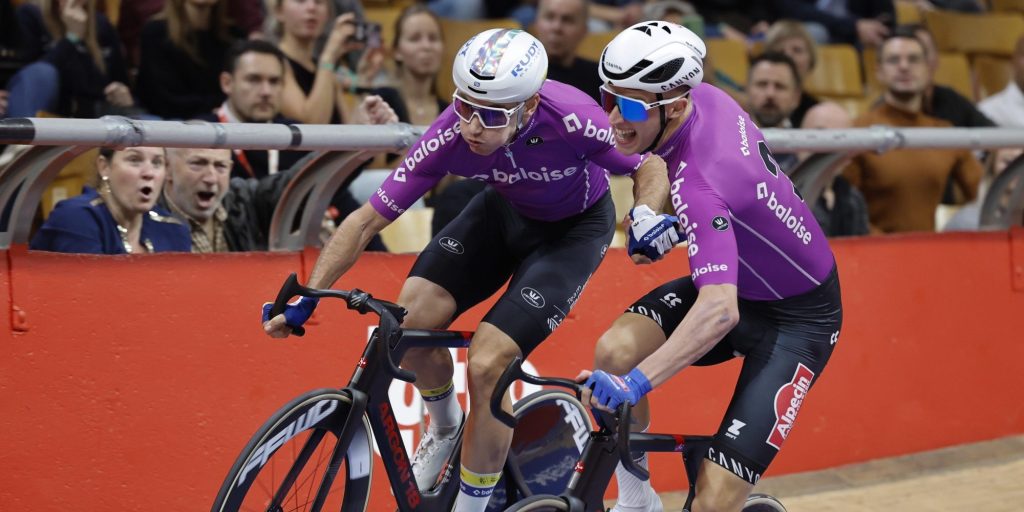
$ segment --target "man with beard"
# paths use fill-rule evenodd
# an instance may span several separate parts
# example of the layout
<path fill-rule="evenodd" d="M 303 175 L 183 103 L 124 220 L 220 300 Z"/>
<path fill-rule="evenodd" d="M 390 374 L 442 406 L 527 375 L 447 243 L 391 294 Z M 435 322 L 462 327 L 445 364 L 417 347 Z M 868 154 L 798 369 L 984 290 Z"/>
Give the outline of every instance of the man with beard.
<path fill-rule="evenodd" d="M 759 128 L 793 128 L 790 117 L 799 105 L 802 90 L 796 65 L 792 59 L 783 53 L 769 52 L 760 55 L 752 60 L 749 72 L 747 89 L 749 100 L 748 111 L 755 121 Z M 796 154 L 775 154 L 775 159 L 784 172 L 789 173 L 798 161 Z"/>
<path fill-rule="evenodd" d="M 937 149 L 922 150 L 894 150 L 882 154 L 867 152 L 856 155 L 844 172 L 844 176 L 863 193 L 868 204 L 871 231 L 883 233 L 917 231 L 933 231 L 935 227 L 935 211 L 942 197 L 947 180 L 951 177 L 962 193 L 963 200 L 970 202 L 976 195 L 983 168 L 969 150 Z M 882 43 L 878 52 L 878 79 L 884 90 L 881 102 L 853 122 L 855 127 L 882 125 L 898 127 L 950 127 L 952 123 L 923 114 L 923 107 L 929 80 L 926 49 L 913 31 L 898 29 Z"/>

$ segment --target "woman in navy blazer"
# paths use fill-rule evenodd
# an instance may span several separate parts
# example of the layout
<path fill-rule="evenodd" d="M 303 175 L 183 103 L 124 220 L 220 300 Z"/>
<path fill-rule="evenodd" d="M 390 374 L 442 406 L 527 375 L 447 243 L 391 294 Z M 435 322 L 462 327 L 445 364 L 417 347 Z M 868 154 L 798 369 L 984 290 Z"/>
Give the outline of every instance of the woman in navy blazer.
<path fill-rule="evenodd" d="M 156 205 L 165 179 L 166 154 L 164 148 L 138 147 L 118 151 L 102 148 L 96 162 L 100 182 L 98 189 L 84 187 L 84 194 L 59 202 L 31 241 L 29 249 L 73 253 L 115 254 L 165 252 L 170 251 L 191 252 L 191 239 L 188 227 Z"/>

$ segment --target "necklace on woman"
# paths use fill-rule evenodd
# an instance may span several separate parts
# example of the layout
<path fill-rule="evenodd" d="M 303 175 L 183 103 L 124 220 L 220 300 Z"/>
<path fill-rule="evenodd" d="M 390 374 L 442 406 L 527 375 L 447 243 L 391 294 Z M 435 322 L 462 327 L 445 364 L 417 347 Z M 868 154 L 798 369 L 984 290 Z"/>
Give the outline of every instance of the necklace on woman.
<path fill-rule="evenodd" d="M 128 229 L 123 226 L 119 223 L 115 223 L 124 248 L 127 254 L 133 254 L 133 246 L 129 240 L 128 233 Z M 150 240 L 146 239 L 141 241 L 144 248 L 148 253 L 154 252 L 154 248 Z"/>

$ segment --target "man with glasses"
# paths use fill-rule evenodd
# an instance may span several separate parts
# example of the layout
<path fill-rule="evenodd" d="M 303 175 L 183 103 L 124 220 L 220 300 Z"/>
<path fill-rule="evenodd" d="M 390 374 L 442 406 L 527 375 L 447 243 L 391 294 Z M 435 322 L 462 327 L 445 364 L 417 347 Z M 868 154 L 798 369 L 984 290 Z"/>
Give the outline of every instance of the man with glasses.
<path fill-rule="evenodd" d="M 741 510 L 749 494 L 786 439 L 807 392 L 820 375 L 838 339 L 843 314 L 834 256 L 812 213 L 786 175 L 779 168 L 755 123 L 729 95 L 709 84 L 702 84 L 705 44 L 685 27 L 663 22 L 645 22 L 626 29 L 608 44 L 599 64 L 604 105 L 615 132 L 617 150 L 630 155 L 652 150 L 664 158 L 670 170 L 670 197 L 678 219 L 679 238 L 685 240 L 690 267 L 684 275 L 657 288 L 632 304 L 597 342 L 594 371 L 581 372 L 596 407 L 615 408 L 625 400 L 636 406 L 637 430 L 645 430 L 651 415 L 644 395 L 688 366 L 718 364 L 739 355 L 745 358 L 730 405 L 700 467 L 695 490 L 684 508 L 697 512 Z M 662 511 L 662 504 L 648 481 L 640 481 L 619 466 L 616 471 L 620 493 L 614 511 Z M 638 464 L 647 465 L 646 454 L 639 454 Z"/>
<path fill-rule="evenodd" d="M 607 116 L 591 98 L 572 87 L 546 79 L 547 55 L 539 40 L 520 30 L 493 29 L 478 34 L 463 45 L 454 60 L 453 76 L 457 89 L 451 105 L 443 112 L 364 206 L 346 218 L 320 255 L 307 284 L 318 289 L 330 286 L 354 263 L 370 237 L 396 218 L 447 173 L 484 181 L 490 185 L 432 240 L 416 261 L 397 301 L 410 312 L 403 325 L 410 328 L 441 328 L 509 283 L 476 331 L 468 356 L 468 384 L 471 403 L 462 450 L 461 487 L 454 510 L 482 512 L 498 479 L 513 432 L 492 417 L 487 404 L 499 376 L 514 356 L 527 356 L 565 319 L 605 254 L 616 224 L 606 173 L 633 175 L 636 203 L 630 231 L 632 258 L 639 263 L 660 258 L 675 235 L 670 217 L 653 213 L 668 197 L 667 169 L 659 156 L 641 154 L 626 156 L 615 151 Z M 432 488 L 453 447 L 452 439 L 464 420 L 453 390 L 453 363 L 448 349 L 411 349 L 401 364 L 414 372 L 431 421 L 414 457 L 413 468 L 420 489 Z M 309 317 L 317 301 L 303 298 L 281 315 L 264 323 L 266 333 L 283 338 Z M 503 406 L 511 411 L 511 400 L 506 394 Z"/>

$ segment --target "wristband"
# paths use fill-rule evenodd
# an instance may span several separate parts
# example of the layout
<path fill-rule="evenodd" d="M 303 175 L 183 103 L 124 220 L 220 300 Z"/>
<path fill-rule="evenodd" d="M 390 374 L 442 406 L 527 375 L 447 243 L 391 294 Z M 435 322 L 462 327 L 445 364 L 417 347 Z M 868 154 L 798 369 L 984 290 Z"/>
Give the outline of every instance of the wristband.
<path fill-rule="evenodd" d="M 635 385 L 636 388 L 639 393 L 638 396 L 641 397 L 645 395 L 651 391 L 651 385 L 648 379 L 639 369 L 635 367 L 626 375 L 626 379 Z"/>
<path fill-rule="evenodd" d="M 329 62 L 324 61 L 319 63 L 319 69 L 321 69 L 329 71 L 333 73 L 337 70 L 337 66 Z"/>

